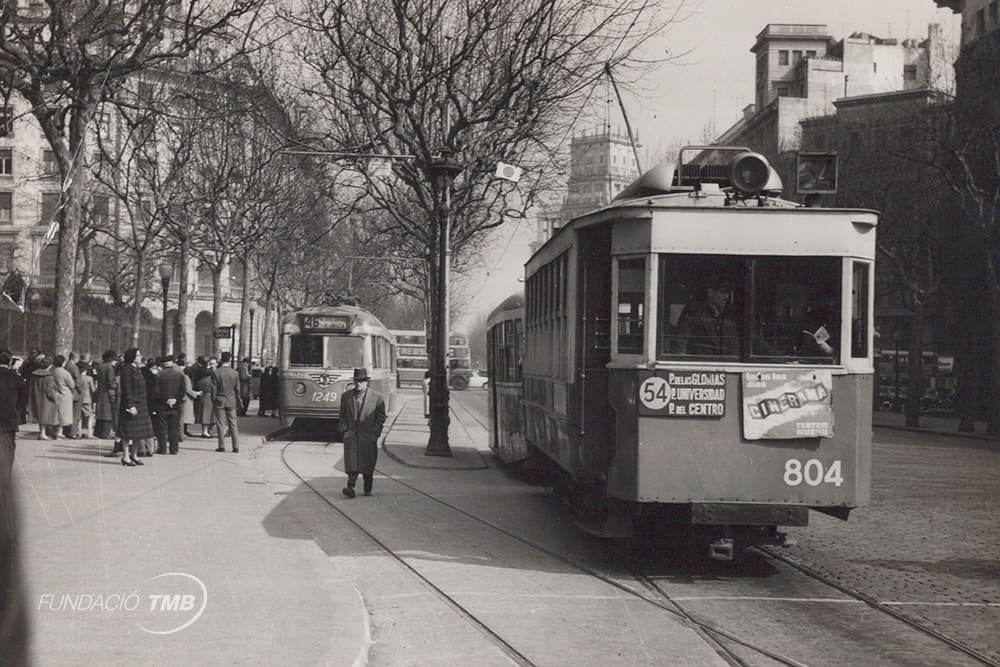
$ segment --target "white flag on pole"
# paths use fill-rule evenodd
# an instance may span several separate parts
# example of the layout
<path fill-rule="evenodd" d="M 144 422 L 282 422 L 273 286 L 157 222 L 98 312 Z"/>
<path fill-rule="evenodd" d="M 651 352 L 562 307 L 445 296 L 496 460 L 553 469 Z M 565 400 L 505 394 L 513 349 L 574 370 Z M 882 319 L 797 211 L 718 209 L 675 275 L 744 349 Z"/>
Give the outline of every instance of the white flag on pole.
<path fill-rule="evenodd" d="M 520 179 L 522 174 L 522 169 L 516 166 L 501 162 L 498 162 L 495 177 L 517 183 Z"/>

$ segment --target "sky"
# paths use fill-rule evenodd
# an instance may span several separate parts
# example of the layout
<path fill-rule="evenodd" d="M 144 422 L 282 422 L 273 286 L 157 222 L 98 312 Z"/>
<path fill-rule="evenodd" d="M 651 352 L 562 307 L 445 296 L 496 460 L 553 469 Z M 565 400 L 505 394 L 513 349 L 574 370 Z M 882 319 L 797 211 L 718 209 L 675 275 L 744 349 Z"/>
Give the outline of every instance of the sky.
<path fill-rule="evenodd" d="M 838 40 L 860 30 L 880 37 L 925 39 L 928 23 L 940 23 L 947 34 L 958 38 L 959 17 L 950 11 L 938 9 L 932 0 L 688 0 L 682 12 L 683 19 L 664 32 L 650 48 L 651 52 L 673 55 L 675 60 L 662 66 L 641 81 L 642 96 L 626 95 L 626 108 L 643 146 L 653 150 L 686 143 L 701 143 L 706 131 L 712 136 L 720 134 L 740 117 L 743 107 L 754 102 L 754 56 L 750 51 L 757 35 L 767 23 L 796 23 L 827 24 L 829 34 Z M 457 331 L 467 327 L 474 319 L 483 318 L 502 300 L 522 287 L 523 265 L 529 256 L 528 244 L 536 236 L 533 226 L 525 221 L 511 220 L 500 229 L 479 273 L 463 283 L 464 291 L 472 297 L 466 318 L 456 324 Z M 611 121 L 614 130 L 625 130 L 619 115 Z M 577 128 L 577 133 L 594 129 L 594 123 Z M 665 7 L 678 0 L 660 0 Z"/>

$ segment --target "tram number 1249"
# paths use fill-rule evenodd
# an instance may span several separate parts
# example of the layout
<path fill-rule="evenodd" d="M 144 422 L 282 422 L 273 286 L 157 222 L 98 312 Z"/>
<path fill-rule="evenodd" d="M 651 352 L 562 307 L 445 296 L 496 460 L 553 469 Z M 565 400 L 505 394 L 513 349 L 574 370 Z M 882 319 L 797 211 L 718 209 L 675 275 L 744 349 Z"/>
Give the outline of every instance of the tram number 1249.
<path fill-rule="evenodd" d="M 843 484 L 843 477 L 841 471 L 841 460 L 834 460 L 827 469 L 819 459 L 810 459 L 804 462 L 797 459 L 788 459 L 785 463 L 785 467 L 783 479 L 786 485 L 794 487 L 799 486 L 804 483 L 813 487 L 826 483 L 839 487 Z"/>

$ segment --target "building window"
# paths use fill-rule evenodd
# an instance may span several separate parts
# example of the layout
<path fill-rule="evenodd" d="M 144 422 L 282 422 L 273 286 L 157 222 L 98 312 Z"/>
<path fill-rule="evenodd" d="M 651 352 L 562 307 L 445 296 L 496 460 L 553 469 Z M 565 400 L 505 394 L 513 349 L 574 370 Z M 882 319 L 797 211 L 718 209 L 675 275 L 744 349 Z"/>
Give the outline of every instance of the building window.
<path fill-rule="evenodd" d="M 14 252 L 14 245 L 9 243 L 0 244 L 0 274 L 6 275 L 14 266 L 13 260 Z"/>
<path fill-rule="evenodd" d="M 790 96 L 790 88 L 788 84 L 776 84 L 775 88 L 776 96 L 781 97 L 786 97 Z"/>
<path fill-rule="evenodd" d="M 47 192 L 42 194 L 41 223 L 47 226 L 55 217 L 58 210 L 60 199 L 60 193 L 56 192 Z"/>
<path fill-rule="evenodd" d="M 991 24 L 996 25 L 998 21 L 998 0 L 993 0 L 990 4 L 988 8 L 988 13 Z"/>
<path fill-rule="evenodd" d="M 8 225 L 13 223 L 13 193 L 9 192 L 0 192 L 0 224 Z"/>
<path fill-rule="evenodd" d="M 904 65 L 904 81 L 915 81 L 917 77 L 917 65 Z"/>
<path fill-rule="evenodd" d="M 12 149 L 0 149 L 0 175 L 13 175 L 13 162 Z"/>
<path fill-rule="evenodd" d="M 800 50 L 792 50 L 792 64 L 794 65 L 801 61 L 803 52 Z"/>
<path fill-rule="evenodd" d="M 9 106 L 0 107 L 0 137 L 13 137 L 13 132 L 12 124 L 13 120 L 13 109 Z"/>
<path fill-rule="evenodd" d="M 813 50 L 807 50 L 806 53 L 806 57 L 809 58 L 815 58 L 817 55 L 817 51 Z"/>
<path fill-rule="evenodd" d="M 787 66 L 789 63 L 789 50 L 779 50 L 778 55 L 778 64 L 780 65 Z"/>
<path fill-rule="evenodd" d="M 59 170 L 58 164 L 56 159 L 55 152 L 51 150 L 43 150 L 42 161 L 42 170 L 45 175 L 58 174 Z"/>

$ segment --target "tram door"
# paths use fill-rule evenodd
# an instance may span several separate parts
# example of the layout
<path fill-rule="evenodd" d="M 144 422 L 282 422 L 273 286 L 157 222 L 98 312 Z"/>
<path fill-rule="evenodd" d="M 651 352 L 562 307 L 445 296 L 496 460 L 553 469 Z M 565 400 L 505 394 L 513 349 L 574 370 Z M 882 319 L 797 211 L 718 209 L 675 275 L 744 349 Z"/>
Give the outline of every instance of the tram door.
<path fill-rule="evenodd" d="M 576 364 L 576 399 L 570 410 L 578 430 L 578 446 L 577 469 L 593 478 L 604 477 L 613 450 L 614 418 L 609 401 L 609 376 L 606 366 L 610 359 L 611 323 L 611 228 L 607 225 L 581 230 L 580 236 L 577 279 L 578 311 Z"/>

